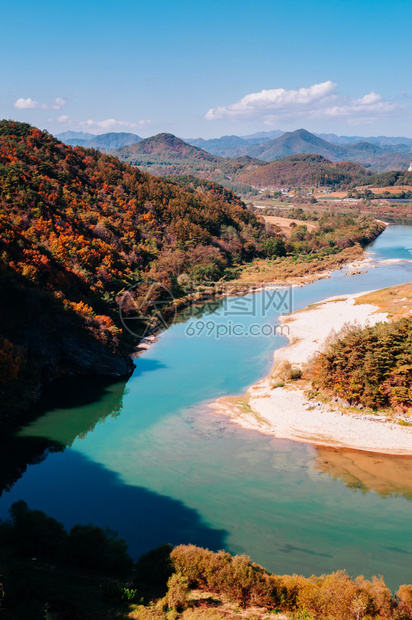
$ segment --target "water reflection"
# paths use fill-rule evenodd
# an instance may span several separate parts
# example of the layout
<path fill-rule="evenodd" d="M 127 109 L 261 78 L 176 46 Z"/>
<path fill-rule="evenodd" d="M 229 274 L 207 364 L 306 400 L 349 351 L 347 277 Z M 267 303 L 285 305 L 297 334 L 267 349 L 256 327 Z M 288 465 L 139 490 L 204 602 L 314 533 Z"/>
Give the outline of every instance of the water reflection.
<path fill-rule="evenodd" d="M 83 439 L 109 416 L 114 417 L 118 416 L 122 409 L 126 383 L 122 381 L 114 383 L 106 379 L 74 378 L 66 378 L 54 382 L 25 417 L 20 419 L 18 428 L 10 422 L 2 427 L 2 434 L 0 438 L 0 494 L 11 489 L 17 481 L 26 471 L 29 465 L 41 463 L 51 453 L 63 452 L 67 447 L 71 447 L 76 438 Z"/>
<path fill-rule="evenodd" d="M 374 491 L 383 497 L 402 495 L 409 500 L 412 500 L 412 457 L 387 455 L 346 449 L 338 449 L 330 447 L 316 447 L 318 454 L 314 464 L 314 468 L 328 475 L 335 480 L 340 479 L 350 488 L 359 489 L 364 493 Z"/>

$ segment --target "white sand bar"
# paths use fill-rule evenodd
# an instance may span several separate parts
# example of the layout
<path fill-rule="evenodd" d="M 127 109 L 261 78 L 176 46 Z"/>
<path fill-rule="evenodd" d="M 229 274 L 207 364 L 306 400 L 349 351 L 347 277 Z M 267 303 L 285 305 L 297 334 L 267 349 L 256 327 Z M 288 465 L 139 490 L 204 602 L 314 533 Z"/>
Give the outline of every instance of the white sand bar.
<path fill-rule="evenodd" d="M 246 427 L 255 429 L 283 438 L 316 444 L 346 447 L 373 452 L 393 454 L 412 454 L 412 427 L 387 422 L 380 416 L 366 416 L 361 412 L 348 411 L 334 403 L 327 405 L 307 399 L 303 390 L 293 387 L 273 388 L 273 381 L 269 376 L 252 387 L 248 393 L 250 407 L 253 413 L 241 413 L 237 407 L 233 409 L 234 420 Z M 292 344 L 275 352 L 274 357 L 275 367 L 283 360 L 288 360 L 294 368 L 304 365 L 312 355 L 321 349 L 326 339 L 332 330 L 339 331 L 345 323 L 356 322 L 362 326 L 371 325 L 386 319 L 386 314 L 377 313 L 373 305 L 354 305 L 355 298 L 366 293 L 360 293 L 355 295 L 346 295 L 327 299 L 313 307 L 281 318 L 281 322 L 288 325 L 290 329 L 288 337 Z M 230 413 L 230 408 L 221 401 L 216 407 Z"/>

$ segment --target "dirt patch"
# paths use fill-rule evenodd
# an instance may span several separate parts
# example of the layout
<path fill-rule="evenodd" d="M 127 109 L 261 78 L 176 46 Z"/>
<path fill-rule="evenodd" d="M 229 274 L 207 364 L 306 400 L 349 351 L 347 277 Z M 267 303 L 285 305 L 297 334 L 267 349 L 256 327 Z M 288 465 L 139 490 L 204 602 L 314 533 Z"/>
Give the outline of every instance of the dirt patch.
<path fill-rule="evenodd" d="M 285 218 L 277 216 L 262 216 L 265 221 L 274 225 L 278 226 L 288 239 L 293 231 L 293 225 L 291 228 L 291 222 L 297 225 L 305 225 L 309 232 L 318 228 L 318 223 L 311 221 L 305 221 L 294 219 Z"/>

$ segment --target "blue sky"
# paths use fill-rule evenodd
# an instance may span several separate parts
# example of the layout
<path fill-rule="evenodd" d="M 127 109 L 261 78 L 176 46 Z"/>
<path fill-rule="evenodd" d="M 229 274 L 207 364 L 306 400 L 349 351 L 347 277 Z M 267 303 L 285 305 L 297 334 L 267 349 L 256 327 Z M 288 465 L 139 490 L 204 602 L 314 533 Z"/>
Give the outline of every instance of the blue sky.
<path fill-rule="evenodd" d="M 110 131 L 130 131 L 145 137 L 165 130 L 183 137 L 215 137 L 227 134 L 241 135 L 275 129 L 292 130 L 302 127 L 315 132 L 333 132 L 343 135 L 399 135 L 412 137 L 412 39 L 410 35 L 412 4 L 409 0 L 310 0 L 236 0 L 209 0 L 203 3 L 183 0 L 121 0 L 117 2 L 82 0 L 16 0 L 12 3 L 1 0 L 2 32 L 0 43 L 0 117 L 26 121 L 55 133 L 70 129 L 95 133 Z"/>

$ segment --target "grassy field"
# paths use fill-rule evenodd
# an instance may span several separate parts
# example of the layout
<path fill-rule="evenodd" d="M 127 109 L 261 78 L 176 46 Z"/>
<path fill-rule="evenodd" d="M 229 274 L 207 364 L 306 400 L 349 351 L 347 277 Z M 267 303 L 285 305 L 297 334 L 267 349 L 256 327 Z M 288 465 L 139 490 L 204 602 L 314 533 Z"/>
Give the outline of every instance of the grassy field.
<path fill-rule="evenodd" d="M 355 304 L 371 304 L 377 306 L 379 312 L 384 312 L 388 314 L 388 318 L 393 321 L 405 317 L 410 317 L 412 312 L 412 282 L 406 284 L 392 287 L 372 292 L 362 296 L 356 299 Z"/>
<path fill-rule="evenodd" d="M 243 268 L 234 282 L 238 284 L 249 282 L 260 283 L 275 283 L 298 284 L 308 283 L 319 278 L 321 273 L 328 272 L 340 268 L 343 264 L 357 260 L 362 259 L 363 252 L 362 247 L 358 244 L 352 247 L 347 248 L 335 254 L 322 256 L 316 255 L 302 255 L 295 257 L 283 257 L 272 260 L 265 259 L 265 260 L 258 259 Z"/>

